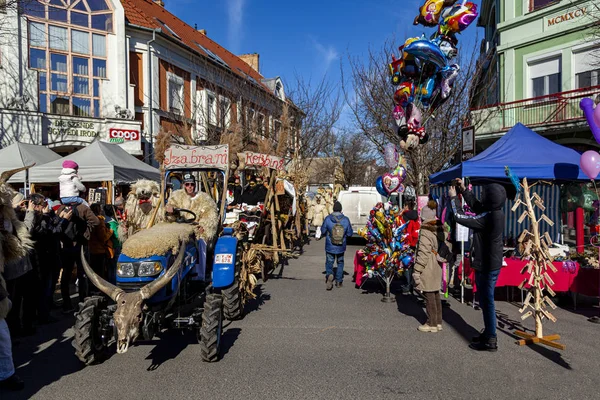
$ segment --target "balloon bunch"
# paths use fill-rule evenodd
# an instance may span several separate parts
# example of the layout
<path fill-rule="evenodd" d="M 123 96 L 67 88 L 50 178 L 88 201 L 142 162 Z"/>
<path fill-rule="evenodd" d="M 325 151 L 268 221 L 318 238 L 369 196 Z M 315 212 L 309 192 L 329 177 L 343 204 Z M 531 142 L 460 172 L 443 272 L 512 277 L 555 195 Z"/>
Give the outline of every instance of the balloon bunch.
<path fill-rule="evenodd" d="M 410 149 L 427 142 L 429 138 L 424 126 L 423 111 L 431 113 L 449 98 L 460 68 L 458 64 L 450 62 L 458 55 L 456 35 L 466 29 L 478 16 L 476 4 L 464 0 L 458 5 L 456 0 L 426 0 L 414 22 L 428 27 L 439 27 L 429 40 L 424 36 L 407 39 L 403 45 L 399 47 L 400 55 L 398 59 L 392 54 L 392 62 L 389 66 L 392 84 L 396 89 L 393 99 L 395 104 L 393 116 L 397 126 L 401 149 Z"/>
<path fill-rule="evenodd" d="M 582 110 L 590 128 L 595 139 L 600 144 L 600 108 L 591 98 L 585 98 L 580 101 L 580 107 Z"/>
<path fill-rule="evenodd" d="M 391 173 L 387 173 L 377 178 L 376 183 L 376 188 L 379 194 L 385 197 L 389 197 L 393 193 L 403 193 L 405 189 L 403 183 L 406 178 L 407 172 L 405 161 L 403 157 L 397 152 L 396 146 L 392 144 L 387 144 L 384 149 L 384 159 L 387 167 L 395 169 Z"/>
<path fill-rule="evenodd" d="M 392 207 L 391 203 L 378 203 L 371 211 L 366 227 L 359 230 L 357 233 L 368 241 L 364 253 L 363 259 L 367 273 L 371 277 L 375 272 L 383 276 L 390 276 L 397 272 L 401 272 L 412 263 L 414 254 L 407 242 L 408 234 L 405 233 L 408 223 L 403 220 L 401 210 L 396 206 Z"/>

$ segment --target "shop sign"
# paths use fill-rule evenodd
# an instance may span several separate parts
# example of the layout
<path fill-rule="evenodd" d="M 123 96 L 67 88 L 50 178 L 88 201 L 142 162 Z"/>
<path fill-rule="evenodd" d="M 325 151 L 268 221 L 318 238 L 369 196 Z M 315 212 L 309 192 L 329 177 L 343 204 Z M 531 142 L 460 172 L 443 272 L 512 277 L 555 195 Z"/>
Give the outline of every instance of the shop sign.
<path fill-rule="evenodd" d="M 136 130 L 124 129 L 114 128 L 109 129 L 109 143 L 124 143 L 127 141 L 136 141 L 140 140 L 140 132 Z"/>
<path fill-rule="evenodd" d="M 285 166 L 285 159 L 280 157 L 270 155 L 251 152 L 244 152 L 242 153 L 238 153 L 238 157 L 244 162 L 246 166 L 264 167 L 277 170 L 284 170 Z"/>
<path fill-rule="evenodd" d="M 579 18 L 584 17 L 587 13 L 587 7 L 583 7 L 576 10 L 567 12 L 561 15 L 556 16 L 547 18 L 547 26 L 549 27 L 557 25 L 561 23 Z"/>
<path fill-rule="evenodd" d="M 48 130 L 49 135 L 55 135 L 83 137 L 88 137 L 92 138 L 98 136 L 94 122 L 60 119 L 52 119 L 50 123 Z"/>
<path fill-rule="evenodd" d="M 462 161 L 465 161 L 471 158 L 475 155 L 475 134 L 473 125 L 472 126 L 462 128 Z"/>
<path fill-rule="evenodd" d="M 224 170 L 229 168 L 229 145 L 203 146 L 173 145 L 165 152 L 164 165 L 165 169 L 171 169 L 214 168 Z"/>

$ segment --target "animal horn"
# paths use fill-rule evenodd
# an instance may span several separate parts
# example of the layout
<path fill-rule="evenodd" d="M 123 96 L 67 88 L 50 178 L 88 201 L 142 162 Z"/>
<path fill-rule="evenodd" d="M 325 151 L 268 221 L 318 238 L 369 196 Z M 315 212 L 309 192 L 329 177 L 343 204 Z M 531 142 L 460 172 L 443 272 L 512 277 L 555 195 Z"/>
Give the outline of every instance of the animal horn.
<path fill-rule="evenodd" d="M 112 284 L 108 282 L 95 273 L 86 260 L 83 247 L 82 246 L 81 254 L 81 258 L 84 270 L 87 276 L 94 285 L 103 292 L 115 301 L 120 294 L 124 292 L 123 290 Z"/>
<path fill-rule="evenodd" d="M 7 182 L 13 175 L 24 170 L 26 170 L 34 166 L 36 164 L 35 163 L 28 166 L 26 166 L 2 172 L 0 176 L 0 184 Z"/>
<path fill-rule="evenodd" d="M 167 283 L 171 281 L 178 272 L 183 262 L 187 241 L 184 241 L 181 245 L 178 255 L 173 265 L 169 268 L 165 274 L 157 279 L 141 288 L 140 291 L 142 295 L 142 299 L 147 299 L 151 297 L 164 287 Z"/>

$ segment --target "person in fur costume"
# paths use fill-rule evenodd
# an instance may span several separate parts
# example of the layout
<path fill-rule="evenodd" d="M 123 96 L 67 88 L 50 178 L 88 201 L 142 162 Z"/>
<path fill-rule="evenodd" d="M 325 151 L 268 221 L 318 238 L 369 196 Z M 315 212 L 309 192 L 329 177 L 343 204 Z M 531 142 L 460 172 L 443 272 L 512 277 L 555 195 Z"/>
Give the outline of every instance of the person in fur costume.
<path fill-rule="evenodd" d="M 27 227 L 17 218 L 11 202 L 16 192 L 6 184 L 7 180 L 14 174 L 28 168 L 28 167 L 14 170 L 6 171 L 0 175 L 0 387 L 12 390 L 18 390 L 23 388 L 23 383 L 15 373 L 12 357 L 10 334 L 5 320 L 10 310 L 11 305 L 3 276 L 6 264 L 17 261 L 22 258 L 28 256 L 28 252 L 33 249 L 33 242 L 30 237 Z"/>
<path fill-rule="evenodd" d="M 216 235 L 219 221 L 219 214 L 217 206 L 215 202 L 209 194 L 196 191 L 196 182 L 194 176 L 185 172 L 183 182 L 185 188 L 174 191 L 171 195 L 165 208 L 167 215 L 167 220 L 172 222 L 176 220 L 175 208 L 180 208 L 189 210 L 195 213 L 198 224 L 196 227 L 196 237 L 204 240 L 207 244 L 211 242 Z"/>
<path fill-rule="evenodd" d="M 131 190 L 127 197 L 123 215 L 123 223 L 119 224 L 118 237 L 122 243 L 130 236 L 142 229 L 146 229 L 154 213 L 155 208 L 159 207 L 156 217 L 155 224 L 164 221 L 164 215 L 162 202 L 160 198 L 160 189 L 159 184 L 153 181 L 144 179 L 136 181 L 131 187 Z"/>

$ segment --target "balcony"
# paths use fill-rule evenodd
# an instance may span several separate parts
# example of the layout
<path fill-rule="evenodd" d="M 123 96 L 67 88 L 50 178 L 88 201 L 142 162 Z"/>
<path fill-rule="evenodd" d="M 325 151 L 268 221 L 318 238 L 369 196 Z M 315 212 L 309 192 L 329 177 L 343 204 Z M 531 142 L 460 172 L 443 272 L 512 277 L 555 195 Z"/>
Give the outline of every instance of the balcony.
<path fill-rule="evenodd" d="M 578 125 L 585 126 L 585 118 L 579 104 L 582 98 L 588 97 L 593 99 L 600 94 L 600 85 L 581 89 L 533 98 L 472 109 L 473 124 L 476 128 L 476 135 L 492 138 L 507 131 L 519 122 L 533 129 L 537 128 L 541 130 L 565 128 Z"/>

